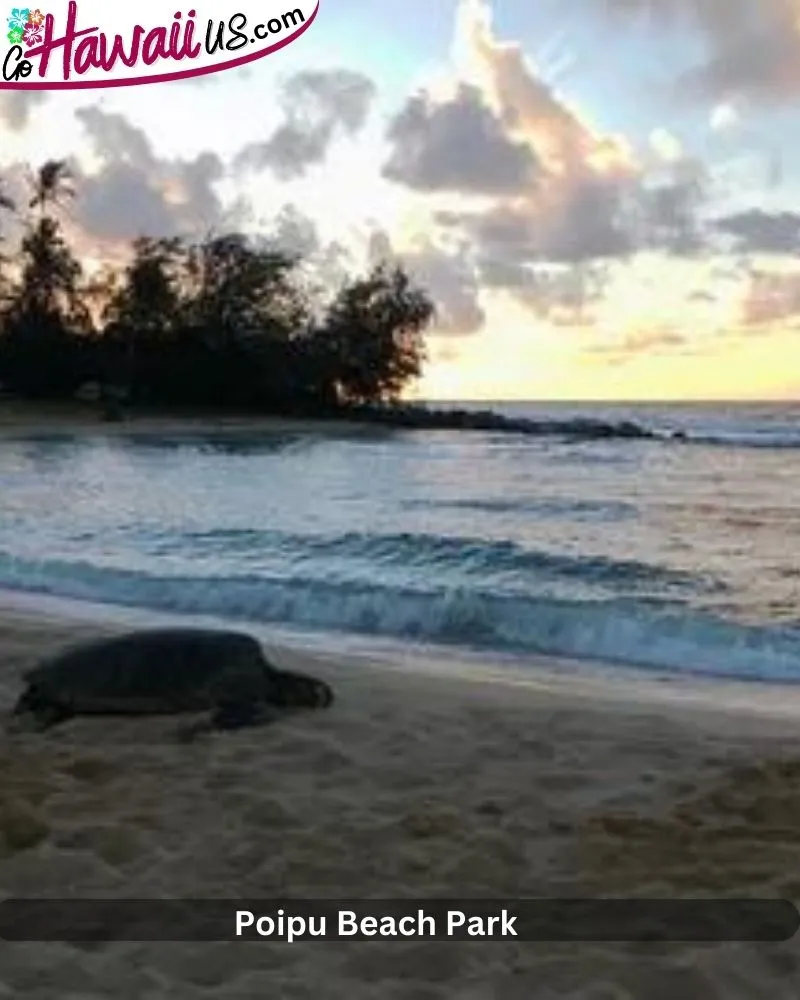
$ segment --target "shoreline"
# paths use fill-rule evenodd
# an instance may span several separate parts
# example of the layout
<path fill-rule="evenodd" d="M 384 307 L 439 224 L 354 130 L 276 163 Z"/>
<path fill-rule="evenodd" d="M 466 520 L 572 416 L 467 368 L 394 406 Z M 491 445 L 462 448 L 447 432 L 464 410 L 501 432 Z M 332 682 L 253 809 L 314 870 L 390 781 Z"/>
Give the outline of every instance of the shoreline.
<path fill-rule="evenodd" d="M 102 604 L 0 588 L 0 624 L 7 620 L 35 630 L 42 626 L 81 635 L 105 634 L 144 627 L 182 625 L 240 630 L 253 634 L 265 648 L 280 656 L 307 658 L 339 676 L 376 676 L 380 679 L 408 676 L 425 684 L 474 688 L 488 696 L 496 688 L 501 701 L 511 693 L 521 696 L 612 707 L 620 711 L 659 711 L 669 715 L 732 716 L 758 726 L 767 721 L 773 726 L 785 723 L 800 734 L 800 684 L 664 671 L 629 664 L 545 655 L 520 655 L 447 646 L 426 645 L 389 638 L 344 633 L 314 632 L 219 616 L 184 614 L 116 604 Z"/>
<path fill-rule="evenodd" d="M 555 436 L 576 440 L 625 439 L 643 441 L 686 441 L 688 436 L 682 431 L 660 433 L 628 420 L 610 421 L 594 417 L 581 417 L 538 419 L 504 416 L 490 409 L 465 409 L 458 407 L 435 407 L 419 403 L 357 407 L 299 416 L 180 410 L 172 412 L 132 408 L 114 420 L 106 421 L 96 404 L 10 401 L 0 400 L 0 433 L 10 434 L 24 429 L 26 433 L 78 433 L 97 428 L 113 428 L 117 434 L 133 429 L 148 433 L 201 433 L 212 428 L 216 431 L 281 431 L 285 433 L 384 433 L 392 431 L 445 431 L 514 434 L 537 438 Z"/>
<path fill-rule="evenodd" d="M 259 433 L 367 433 L 381 428 L 366 422 L 325 419 L 246 415 L 230 416 L 208 413 L 133 412 L 121 421 L 104 421 L 96 406 L 76 404 L 47 404 L 37 405 L 10 403 L 0 400 L 0 438 L 24 434 L 38 435 L 96 433 L 112 436 L 129 433 L 144 434 L 187 434 L 219 431 Z"/>

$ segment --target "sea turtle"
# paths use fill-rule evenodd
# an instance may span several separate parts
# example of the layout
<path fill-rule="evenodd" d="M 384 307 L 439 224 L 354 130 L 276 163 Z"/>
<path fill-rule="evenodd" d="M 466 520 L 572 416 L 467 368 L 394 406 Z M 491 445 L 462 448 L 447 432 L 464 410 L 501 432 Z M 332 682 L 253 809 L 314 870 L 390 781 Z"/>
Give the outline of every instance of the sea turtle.
<path fill-rule="evenodd" d="M 133 715 L 172 714 L 209 711 L 209 721 L 198 728 L 230 729 L 266 722 L 277 709 L 328 707 L 334 698 L 330 686 L 310 676 L 277 669 L 268 662 L 257 639 L 239 631 L 178 627 L 135 631 L 66 648 L 25 675 L 26 687 L 13 709 L 13 716 L 27 716 L 42 730 L 78 715 Z"/>

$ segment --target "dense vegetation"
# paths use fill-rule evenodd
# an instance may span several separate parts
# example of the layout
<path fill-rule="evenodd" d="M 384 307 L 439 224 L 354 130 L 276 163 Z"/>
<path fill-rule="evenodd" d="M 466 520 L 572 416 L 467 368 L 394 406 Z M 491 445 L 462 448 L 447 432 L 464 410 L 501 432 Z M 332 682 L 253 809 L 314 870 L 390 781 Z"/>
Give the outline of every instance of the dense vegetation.
<path fill-rule="evenodd" d="M 343 285 L 323 309 L 314 308 L 299 279 L 300 261 L 264 242 L 240 234 L 212 235 L 200 242 L 146 238 L 134 241 L 127 267 L 90 279 L 66 239 L 60 216 L 63 204 L 75 194 L 65 162 L 49 161 L 37 172 L 27 204 L 20 206 L 0 197 L 2 212 L 15 214 L 24 227 L 18 249 L 0 266 L 0 383 L 6 392 L 32 399 L 67 399 L 89 384 L 100 386 L 105 397 L 161 408 L 182 406 L 273 412 L 327 412 L 397 400 L 405 386 L 420 374 L 424 356 L 423 333 L 435 313 L 431 300 L 402 269 L 382 264 Z"/>

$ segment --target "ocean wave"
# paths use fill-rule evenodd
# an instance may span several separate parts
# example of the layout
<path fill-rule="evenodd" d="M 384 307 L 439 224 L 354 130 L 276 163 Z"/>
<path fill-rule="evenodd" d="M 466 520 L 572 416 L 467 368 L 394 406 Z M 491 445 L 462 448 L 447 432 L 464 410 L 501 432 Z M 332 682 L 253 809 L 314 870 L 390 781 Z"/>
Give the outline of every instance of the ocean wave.
<path fill-rule="evenodd" d="M 667 444 L 772 449 L 800 449 L 800 431 L 796 424 L 766 425 L 743 424 L 727 428 L 716 425 L 678 426 L 646 421 L 607 422 L 590 417 L 576 416 L 573 420 L 513 418 L 491 413 L 479 415 L 486 423 L 446 424 L 444 429 L 457 432 L 484 433 L 493 439 L 508 438 L 516 448 L 520 440 L 560 444 L 566 450 L 579 446 L 582 460 L 604 462 L 623 461 L 623 453 L 615 449 L 621 443 L 663 445 Z M 100 430 L 79 433 L 69 429 L 43 432 L 22 429 L 6 434 L 6 441 L 48 449 L 72 445 L 82 448 L 88 439 L 144 451 L 180 451 L 245 457 L 274 453 L 301 453 L 320 445 L 328 446 L 335 440 L 370 444 L 384 436 L 391 437 L 393 432 L 439 432 L 435 424 L 410 427 L 375 424 L 375 435 L 362 436 L 344 425 L 331 421 L 335 434 L 321 433 L 311 428 L 295 432 L 200 428 L 156 433 L 132 429 L 110 435 Z"/>
<path fill-rule="evenodd" d="M 216 557 L 247 556 L 293 566 L 315 563 L 330 568 L 335 561 L 338 571 L 346 573 L 348 567 L 367 567 L 376 573 L 383 569 L 416 569 L 431 573 L 454 572 L 460 578 L 483 579 L 518 578 L 520 582 L 568 581 L 614 588 L 646 587 L 675 588 L 698 592 L 719 591 L 723 586 L 720 581 L 632 559 L 614 559 L 603 556 L 573 555 L 529 548 L 510 540 L 489 540 L 476 537 L 407 532 L 389 533 L 351 532 L 313 535 L 254 528 L 227 528 L 175 532 L 137 526 L 121 529 L 119 534 L 141 554 L 156 556 L 184 556 L 188 560 Z M 87 548 L 94 539 L 84 532 L 71 536 L 71 540 Z"/>
<path fill-rule="evenodd" d="M 686 435 L 688 443 L 720 447 L 730 447 L 762 449 L 800 449 L 800 432 L 796 429 L 759 429 L 746 430 L 739 430 L 704 432 L 696 432 Z"/>
<path fill-rule="evenodd" d="M 556 498 L 528 499 L 510 499 L 454 498 L 450 499 L 424 499 L 403 501 L 405 509 L 437 509 L 473 511 L 494 514 L 533 514 L 546 519 L 597 520 L 612 522 L 634 519 L 639 515 L 635 504 L 619 502 L 586 501 Z"/>
<path fill-rule="evenodd" d="M 0 555 L 0 586 L 8 589 L 103 603 L 309 629 L 394 638 L 509 652 L 602 660 L 668 671 L 765 680 L 800 681 L 800 629 L 747 626 L 710 617 L 696 611 L 677 614 L 644 602 L 620 599 L 595 602 L 499 595 L 476 590 L 403 588 L 307 579 L 290 580 L 258 577 L 181 576 L 167 577 L 59 561 L 34 561 Z"/>

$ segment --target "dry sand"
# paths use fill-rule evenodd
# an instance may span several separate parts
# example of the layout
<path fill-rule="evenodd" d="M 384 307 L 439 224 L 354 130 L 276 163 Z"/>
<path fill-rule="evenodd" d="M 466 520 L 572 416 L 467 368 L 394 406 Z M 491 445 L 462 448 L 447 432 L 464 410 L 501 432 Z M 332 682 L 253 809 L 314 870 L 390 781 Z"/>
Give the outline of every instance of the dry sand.
<path fill-rule="evenodd" d="M 317 673 L 335 685 L 339 700 L 331 711 L 292 717 L 270 727 L 213 736 L 188 746 L 174 741 L 175 720 L 77 720 L 43 735 L 0 733 L 0 895 L 226 898 L 327 897 L 484 897 L 714 894 L 800 897 L 800 728 L 786 699 L 766 699 L 760 713 L 732 700 L 726 711 L 664 697 L 646 701 L 627 682 L 557 682 L 543 673 L 537 684 L 489 682 L 353 663 L 342 665 L 283 649 L 273 651 L 277 663 Z M 76 1000 L 80 998 L 384 998 L 409 1000 L 551 998 L 685 1000 L 715 997 L 783 999 L 800 997 L 800 949 L 794 944 L 654 945 L 375 941 L 364 943 L 120 943 L 84 946 L 50 943 L 0 944 L 0 997 Z M 0 705 L 5 711 L 19 691 L 19 673 L 45 652 L 101 627 L 9 611 L 0 616 Z M 744 700 L 759 701 L 751 687 Z"/>

